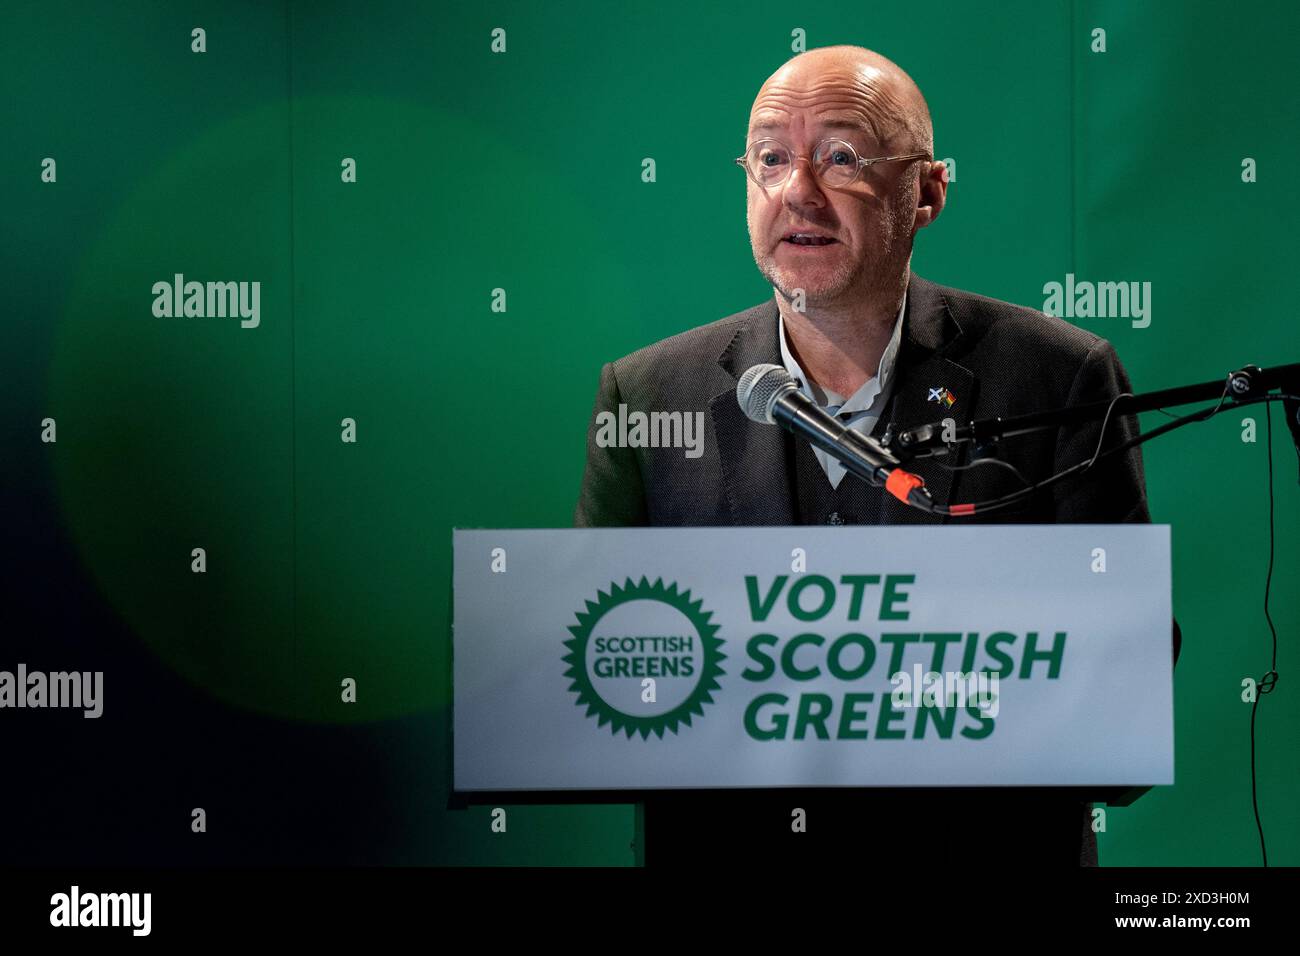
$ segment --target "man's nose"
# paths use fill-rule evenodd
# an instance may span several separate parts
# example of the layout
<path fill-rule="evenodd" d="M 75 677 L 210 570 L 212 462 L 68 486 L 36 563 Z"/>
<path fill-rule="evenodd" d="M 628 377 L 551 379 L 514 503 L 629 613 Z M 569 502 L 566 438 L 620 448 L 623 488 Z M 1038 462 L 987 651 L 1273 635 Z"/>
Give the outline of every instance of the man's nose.
<path fill-rule="evenodd" d="M 810 157 L 798 157 L 792 163 L 792 167 L 784 188 L 785 199 L 800 204 L 823 198 L 820 184 Z"/>

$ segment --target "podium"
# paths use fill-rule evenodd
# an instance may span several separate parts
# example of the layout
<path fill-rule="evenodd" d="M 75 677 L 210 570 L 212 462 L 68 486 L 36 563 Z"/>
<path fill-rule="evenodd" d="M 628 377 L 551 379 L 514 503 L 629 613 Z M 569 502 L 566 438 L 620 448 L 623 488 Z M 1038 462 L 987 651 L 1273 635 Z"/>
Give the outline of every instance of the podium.
<path fill-rule="evenodd" d="M 1046 788 L 1092 802 L 1124 806 L 1151 787 L 1173 784 L 1170 529 L 1165 524 L 455 530 L 453 534 L 453 800 L 465 803 L 630 803 L 732 789 L 955 788 Z"/>

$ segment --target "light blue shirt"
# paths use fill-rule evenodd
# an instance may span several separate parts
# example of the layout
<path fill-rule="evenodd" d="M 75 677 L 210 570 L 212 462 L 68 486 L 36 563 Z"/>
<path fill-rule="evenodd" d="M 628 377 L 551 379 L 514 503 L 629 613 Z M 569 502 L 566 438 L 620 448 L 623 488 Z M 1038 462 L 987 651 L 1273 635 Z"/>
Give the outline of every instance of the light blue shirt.
<path fill-rule="evenodd" d="M 779 314 L 778 333 L 783 364 L 795 380 L 801 391 L 844 425 L 867 437 L 873 430 L 888 399 L 899 345 L 907 299 L 905 293 L 889 342 L 882 355 L 876 375 L 869 379 L 851 396 L 846 400 L 835 392 L 824 390 L 810 381 L 796 361 L 789 347 L 783 316 Z M 840 462 L 825 452 L 814 447 L 815 456 L 833 488 L 837 488 L 847 472 Z"/>

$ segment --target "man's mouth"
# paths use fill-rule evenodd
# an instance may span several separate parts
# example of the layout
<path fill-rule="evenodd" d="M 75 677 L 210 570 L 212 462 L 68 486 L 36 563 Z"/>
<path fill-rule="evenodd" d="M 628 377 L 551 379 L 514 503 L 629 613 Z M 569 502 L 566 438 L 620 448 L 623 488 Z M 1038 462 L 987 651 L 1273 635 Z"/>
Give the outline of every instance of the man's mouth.
<path fill-rule="evenodd" d="M 833 238 L 816 234 L 806 233 L 794 233 L 783 237 L 782 242 L 800 246 L 822 246 L 836 243 L 838 241 Z"/>

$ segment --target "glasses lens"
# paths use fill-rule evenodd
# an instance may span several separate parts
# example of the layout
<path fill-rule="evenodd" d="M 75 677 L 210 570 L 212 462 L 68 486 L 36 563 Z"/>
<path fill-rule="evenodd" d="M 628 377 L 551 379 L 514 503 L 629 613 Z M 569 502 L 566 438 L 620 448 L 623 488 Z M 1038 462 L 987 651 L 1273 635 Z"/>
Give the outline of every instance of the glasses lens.
<path fill-rule="evenodd" d="M 751 175 L 760 185 L 766 186 L 778 184 L 788 175 L 790 164 L 790 153 L 781 145 L 771 141 L 758 141 L 751 146 L 747 153 L 747 165 Z"/>
<path fill-rule="evenodd" d="M 831 186 L 847 186 L 856 176 L 859 168 L 858 157 L 853 147 L 845 141 L 828 140 L 818 145 L 812 158 L 812 165 L 819 179 L 825 184 Z M 761 140 L 754 143 L 746 153 L 747 166 L 753 179 L 762 186 L 777 186 L 789 176 L 792 160 L 789 150 L 781 144 L 771 140 Z"/>
<path fill-rule="evenodd" d="M 825 184 L 835 186 L 846 185 L 854 179 L 858 170 L 858 156 L 852 146 L 845 141 L 829 140 L 819 145 L 813 156 L 813 163 L 819 177 Z"/>

